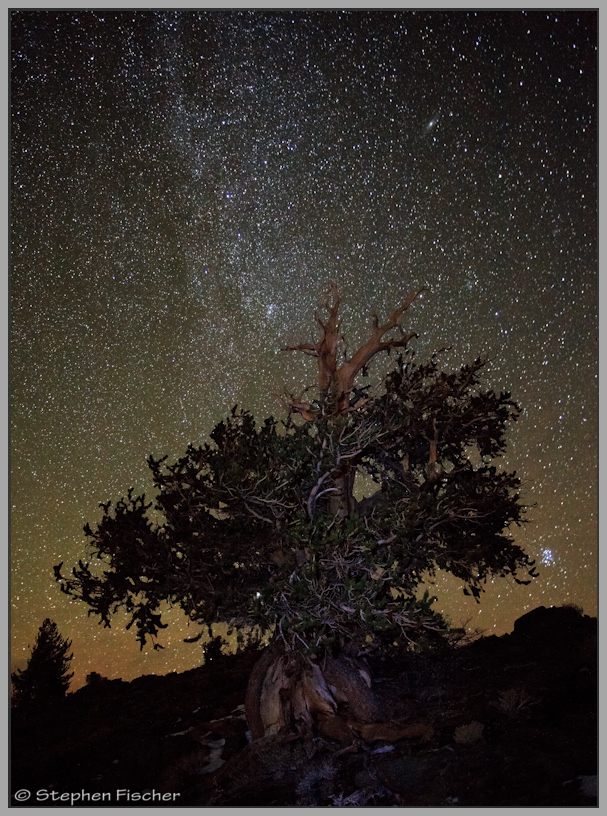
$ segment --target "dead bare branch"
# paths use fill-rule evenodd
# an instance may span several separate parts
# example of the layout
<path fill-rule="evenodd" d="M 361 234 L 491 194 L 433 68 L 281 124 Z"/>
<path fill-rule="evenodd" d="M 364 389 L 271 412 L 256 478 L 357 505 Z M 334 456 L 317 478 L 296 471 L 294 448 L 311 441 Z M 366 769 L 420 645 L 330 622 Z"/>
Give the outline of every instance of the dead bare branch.
<path fill-rule="evenodd" d="M 418 335 L 414 333 L 405 333 L 400 325 L 400 319 L 424 289 L 410 293 L 400 306 L 394 311 L 386 323 L 380 325 L 377 317 L 374 318 L 370 337 L 351 358 L 347 358 L 339 367 L 337 361 L 338 346 L 341 339 L 339 313 L 340 301 L 337 289 L 333 283 L 330 290 L 329 297 L 325 305 L 329 313 L 329 318 L 324 324 L 316 314 L 316 319 L 322 330 L 322 336 L 317 343 L 308 342 L 288 347 L 288 350 L 301 351 L 318 359 L 318 384 L 321 393 L 331 394 L 335 399 L 334 415 L 342 415 L 362 407 L 366 400 L 357 400 L 354 406 L 349 405 L 349 396 L 354 387 L 356 377 L 361 370 L 365 369 L 372 358 L 381 351 L 396 348 L 405 348 L 412 339 Z M 305 419 L 316 418 L 317 414 L 311 411 L 309 405 L 298 400 L 292 400 L 289 410 L 300 413 Z M 400 330 L 401 336 L 397 338 L 383 339 L 388 332 L 396 328 Z"/>

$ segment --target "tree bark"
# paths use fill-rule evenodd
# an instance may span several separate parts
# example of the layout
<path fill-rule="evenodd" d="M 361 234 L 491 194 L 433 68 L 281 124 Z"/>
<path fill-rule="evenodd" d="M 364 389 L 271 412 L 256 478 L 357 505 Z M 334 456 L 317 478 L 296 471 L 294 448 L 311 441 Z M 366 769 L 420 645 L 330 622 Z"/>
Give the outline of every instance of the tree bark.
<path fill-rule="evenodd" d="M 245 698 L 245 709 L 248 726 L 253 740 L 261 739 L 265 732 L 265 728 L 263 719 L 261 713 L 260 701 L 263 684 L 266 674 L 276 657 L 271 648 L 267 648 L 255 664 L 251 673 L 248 683 Z"/>
<path fill-rule="evenodd" d="M 327 656 L 318 663 L 296 652 L 284 654 L 268 649 L 261 657 L 252 672 L 245 699 L 245 712 L 253 741 L 273 735 L 288 736 L 308 736 L 317 732 L 331 739 L 347 739 L 356 730 L 373 723 L 385 723 L 388 718 L 387 708 L 373 691 L 371 675 L 365 662 L 343 654 L 337 657 Z"/>
<path fill-rule="evenodd" d="M 349 468 L 337 472 L 332 479 L 335 491 L 328 494 L 328 507 L 330 515 L 337 515 L 340 517 L 345 517 L 350 515 L 354 511 L 356 504 L 353 493 L 354 483 L 356 472 L 356 468 Z"/>

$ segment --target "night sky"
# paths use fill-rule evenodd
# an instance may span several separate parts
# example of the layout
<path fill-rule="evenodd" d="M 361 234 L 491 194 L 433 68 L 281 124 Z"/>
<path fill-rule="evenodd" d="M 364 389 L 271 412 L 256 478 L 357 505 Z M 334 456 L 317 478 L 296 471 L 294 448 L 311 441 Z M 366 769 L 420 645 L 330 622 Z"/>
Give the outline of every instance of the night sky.
<path fill-rule="evenodd" d="M 12 407 L 12 663 L 23 668 L 42 620 L 50 616 L 73 643 L 76 688 L 92 670 L 112 678 L 185 670 L 201 663 L 201 646 L 181 643 L 196 632 L 175 609 L 160 652 L 142 651 L 120 618 L 109 631 L 59 591 L 51 568 L 62 560 L 66 573 L 84 554 L 83 524 L 101 519 L 98 503 L 151 489 L 146 455 L 181 457 L 190 441 L 198 445 L 237 402 L 259 418 L 284 415 L 275 395 L 315 384 L 315 362 L 283 347 L 317 338 L 313 314 L 332 280 L 339 286 L 344 306 L 343 328 L 353 351 L 376 311 L 383 319 L 415 288 L 428 287 L 408 312 L 405 329 L 418 332 L 418 360 L 447 345 L 453 348 L 441 358 L 448 369 L 487 355 L 486 385 L 511 392 L 522 408 L 503 465 L 521 476 L 530 524 L 515 529 L 516 541 L 537 560 L 540 576 L 528 587 L 496 579 L 477 606 L 452 579 L 440 578 L 431 589 L 452 621 L 496 635 L 511 631 L 516 618 L 538 605 L 573 603 L 596 615 L 597 390 L 596 11 L 222 10 L 16 10 L 11 13 Z"/>

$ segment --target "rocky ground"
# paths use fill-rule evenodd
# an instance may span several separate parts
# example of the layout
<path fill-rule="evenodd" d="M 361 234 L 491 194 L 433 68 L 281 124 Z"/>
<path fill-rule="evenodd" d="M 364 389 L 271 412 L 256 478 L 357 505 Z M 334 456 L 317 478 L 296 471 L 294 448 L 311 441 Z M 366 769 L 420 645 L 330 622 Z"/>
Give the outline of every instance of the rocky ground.
<path fill-rule="evenodd" d="M 217 806 L 511 806 L 597 806 L 597 621 L 569 607 L 539 608 L 518 619 L 511 635 L 486 637 L 436 656 L 411 654 L 400 660 L 373 664 L 377 690 L 392 704 L 391 732 L 369 728 L 364 735 L 353 733 L 340 742 L 320 738 L 309 742 L 266 739 L 249 743 L 243 703 L 248 676 L 259 654 L 253 651 L 223 657 L 181 675 L 143 676 L 131 682 L 99 680 L 67 696 L 55 709 L 33 717 L 13 718 L 11 805 L 38 806 Z"/>

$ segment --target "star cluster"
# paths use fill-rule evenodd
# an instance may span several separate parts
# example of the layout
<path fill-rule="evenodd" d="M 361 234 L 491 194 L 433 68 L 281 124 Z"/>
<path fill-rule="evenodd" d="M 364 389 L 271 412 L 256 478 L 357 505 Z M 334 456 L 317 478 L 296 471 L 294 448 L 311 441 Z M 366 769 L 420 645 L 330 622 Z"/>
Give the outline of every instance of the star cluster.
<path fill-rule="evenodd" d="M 174 609 L 163 652 L 140 653 L 133 637 L 118 625 L 105 631 L 57 590 L 51 567 L 62 560 L 68 567 L 84 555 L 82 525 L 99 517 L 98 503 L 150 488 L 145 456 L 181 456 L 189 442 L 200 443 L 236 402 L 260 418 L 282 412 L 275 395 L 314 384 L 314 363 L 283 348 L 315 337 L 313 316 L 331 280 L 338 284 L 344 305 L 343 328 L 352 349 L 364 338 L 371 314 L 387 315 L 412 289 L 428 288 L 407 314 L 420 358 L 443 346 L 446 368 L 487 354 L 489 385 L 510 392 L 523 408 L 503 464 L 522 477 L 530 524 L 512 532 L 537 562 L 540 575 L 529 587 L 495 581 L 477 606 L 446 576 L 431 589 L 453 621 L 499 634 L 510 630 L 515 619 L 535 606 L 574 603 L 596 615 L 596 345 L 597 341 L 596 152 L 597 11 L 238 10 L 49 10 L 11 11 L 12 403 L 12 582 L 13 664 L 23 666 L 42 620 L 51 616 L 74 644 L 76 683 L 93 670 L 111 678 L 186 669 L 201 662 L 200 648 L 181 644 L 190 631 Z"/>

